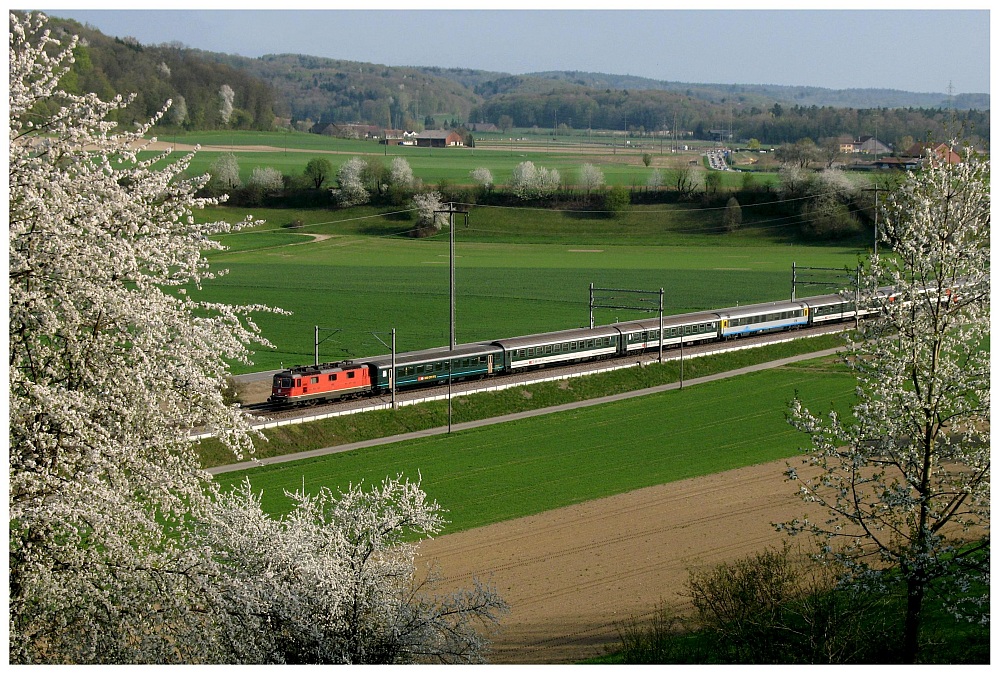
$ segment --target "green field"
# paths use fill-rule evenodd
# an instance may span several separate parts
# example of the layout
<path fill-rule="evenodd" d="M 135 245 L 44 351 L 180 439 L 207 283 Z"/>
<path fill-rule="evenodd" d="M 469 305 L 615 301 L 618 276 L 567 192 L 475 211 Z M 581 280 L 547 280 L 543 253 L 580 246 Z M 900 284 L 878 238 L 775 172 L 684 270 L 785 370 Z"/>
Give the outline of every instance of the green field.
<path fill-rule="evenodd" d="M 242 180 L 248 179 L 256 166 L 270 166 L 289 176 L 299 176 L 310 159 L 322 155 L 336 168 L 353 156 L 381 156 L 387 166 L 396 155 L 406 158 L 417 177 L 426 185 L 437 185 L 443 181 L 453 184 L 471 184 L 470 170 L 480 167 L 490 168 L 497 185 L 509 181 L 514 166 L 526 160 L 559 172 L 564 184 L 576 184 L 581 164 L 590 163 L 600 166 L 608 185 L 645 186 L 653 168 L 667 169 L 695 161 L 701 166 L 699 151 L 695 150 L 675 156 L 656 145 L 639 148 L 610 147 L 607 142 L 587 142 L 582 138 L 561 137 L 554 141 L 547 137 L 534 137 L 513 144 L 496 139 L 484 140 L 482 148 L 420 148 L 409 146 L 380 145 L 374 140 L 348 140 L 307 133 L 277 132 L 235 132 L 166 133 L 158 136 L 159 141 L 184 145 L 200 145 L 204 148 L 196 154 L 189 170 L 190 175 L 205 174 L 222 152 L 233 152 L 238 159 Z M 741 179 L 739 173 L 723 173 L 723 187 L 739 186 Z M 772 181 L 774 177 L 756 176 L 757 185 Z M 652 157 L 652 166 L 646 167 L 642 160 L 643 153 Z M 266 146 L 274 150 L 254 149 Z"/>
<path fill-rule="evenodd" d="M 388 445 L 217 476 L 218 482 L 229 486 L 249 475 L 255 490 L 264 490 L 264 509 L 277 514 L 290 508 L 283 490 L 347 487 L 349 483 L 375 483 L 399 473 L 412 480 L 420 479 L 427 494 L 449 510 L 449 533 L 645 487 L 793 456 L 808 439 L 785 422 L 784 409 L 796 393 L 813 409 L 828 408 L 832 402 L 843 412 L 853 397 L 854 379 L 843 369 L 818 360 L 681 390 L 419 440 Z"/>
<path fill-rule="evenodd" d="M 605 221 L 578 228 L 573 216 L 546 211 L 532 212 L 474 209 L 469 228 L 456 231 L 456 336 L 459 343 L 495 339 L 589 325 L 589 286 L 653 290 L 665 288 L 665 313 L 670 314 L 781 299 L 790 294 L 791 264 L 841 268 L 856 266 L 858 250 L 847 247 L 806 247 L 748 238 L 719 241 L 719 235 L 669 234 L 672 214 L 652 213 L 645 225 L 610 225 Z M 257 351 L 254 371 L 313 362 L 314 325 L 322 327 L 321 361 L 382 354 L 390 351 L 370 333 L 397 330 L 397 349 L 402 352 L 447 344 L 449 331 L 449 247 L 445 236 L 417 240 L 392 234 L 412 225 L 384 218 L 348 221 L 343 213 L 313 211 L 304 228 L 291 231 L 274 225 L 296 219 L 289 213 L 255 213 L 273 221 L 257 230 L 223 238 L 232 250 L 210 256 L 215 267 L 230 271 L 192 295 L 211 301 L 278 306 L 294 313 L 290 316 L 259 315 L 259 324 L 277 349 Z M 595 323 L 602 324 L 652 315 L 607 309 L 595 311 Z M 684 242 L 688 245 L 649 245 L 656 238 Z M 546 243 L 500 243 L 501 238 L 550 241 Z M 539 234 L 511 235 L 526 228 L 540 230 Z M 305 232 L 331 237 L 316 243 Z M 680 213 L 681 226 L 691 226 L 688 214 Z"/>

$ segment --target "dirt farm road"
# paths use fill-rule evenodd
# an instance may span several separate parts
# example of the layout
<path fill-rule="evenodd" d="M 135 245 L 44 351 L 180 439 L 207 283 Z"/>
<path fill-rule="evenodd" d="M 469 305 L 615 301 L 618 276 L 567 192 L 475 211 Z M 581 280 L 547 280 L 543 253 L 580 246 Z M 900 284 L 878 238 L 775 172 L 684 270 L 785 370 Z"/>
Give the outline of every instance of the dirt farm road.
<path fill-rule="evenodd" d="M 784 460 L 648 488 L 421 542 L 419 564 L 435 563 L 447 589 L 471 586 L 473 576 L 493 584 L 512 608 L 494 641 L 490 662 L 517 664 L 571 663 L 602 654 L 617 646 L 617 624 L 632 617 L 647 615 L 665 603 L 684 608 L 688 603 L 681 594 L 689 570 L 753 554 L 769 545 L 780 546 L 786 535 L 775 531 L 771 523 L 789 520 L 809 512 L 783 474 Z"/>

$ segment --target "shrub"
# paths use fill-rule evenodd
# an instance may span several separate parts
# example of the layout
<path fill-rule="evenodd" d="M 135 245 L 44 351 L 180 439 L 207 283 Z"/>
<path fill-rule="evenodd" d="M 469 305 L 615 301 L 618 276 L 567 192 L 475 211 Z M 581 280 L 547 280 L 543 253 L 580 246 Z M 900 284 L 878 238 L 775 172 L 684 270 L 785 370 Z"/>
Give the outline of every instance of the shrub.
<path fill-rule="evenodd" d="M 631 197 L 628 189 L 620 185 L 615 185 L 605 194 L 604 201 L 604 207 L 611 217 L 616 217 L 628 210 L 631 203 Z"/>

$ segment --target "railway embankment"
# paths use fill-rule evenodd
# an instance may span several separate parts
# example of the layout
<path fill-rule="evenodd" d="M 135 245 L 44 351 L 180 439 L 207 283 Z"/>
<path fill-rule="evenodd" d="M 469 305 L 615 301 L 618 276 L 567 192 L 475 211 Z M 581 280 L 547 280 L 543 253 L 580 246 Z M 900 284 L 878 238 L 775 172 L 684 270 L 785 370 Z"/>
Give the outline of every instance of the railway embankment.
<path fill-rule="evenodd" d="M 270 463 L 295 460 L 469 428 L 568 409 L 577 406 L 597 405 L 623 398 L 650 394 L 783 365 L 792 362 L 831 355 L 843 347 L 843 335 L 826 333 L 803 339 L 797 339 L 688 358 L 682 365 L 678 358 L 661 363 L 645 360 L 639 368 L 636 361 L 595 374 L 530 383 L 491 384 L 486 391 L 472 388 L 453 398 L 449 407 L 448 394 L 438 389 L 420 392 L 422 397 L 403 402 L 394 411 L 388 401 L 364 401 L 369 409 L 309 412 L 311 420 L 303 424 L 301 418 L 261 423 L 272 427 L 261 429 L 268 441 L 258 443 L 255 458 L 249 462 L 233 463 L 231 456 L 220 443 L 211 438 L 202 438 L 198 447 L 204 468 L 214 473 L 242 470 Z"/>

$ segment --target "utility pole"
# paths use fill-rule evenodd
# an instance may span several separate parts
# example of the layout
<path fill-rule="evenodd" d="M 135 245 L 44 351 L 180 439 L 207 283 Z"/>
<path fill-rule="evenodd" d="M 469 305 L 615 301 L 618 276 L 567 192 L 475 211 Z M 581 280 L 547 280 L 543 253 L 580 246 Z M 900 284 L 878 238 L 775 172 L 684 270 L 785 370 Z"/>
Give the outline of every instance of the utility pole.
<path fill-rule="evenodd" d="M 396 396 L 396 328 L 391 328 L 391 364 L 390 375 L 391 403 L 392 409 L 397 409 Z M 373 332 L 371 334 L 385 346 L 389 346 L 379 337 L 377 333 Z"/>
<path fill-rule="evenodd" d="M 449 289 L 450 303 L 449 326 L 449 351 L 448 398 L 448 432 L 451 433 L 452 421 L 452 391 L 454 351 L 456 346 L 455 315 L 455 235 L 454 216 L 456 212 L 464 215 L 466 226 L 468 226 L 468 211 L 455 209 L 454 203 L 449 202 L 448 208 L 434 211 L 434 215 L 447 213 L 449 217 L 450 236 Z"/>

